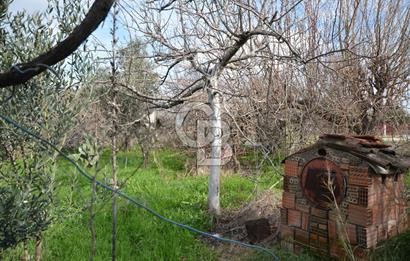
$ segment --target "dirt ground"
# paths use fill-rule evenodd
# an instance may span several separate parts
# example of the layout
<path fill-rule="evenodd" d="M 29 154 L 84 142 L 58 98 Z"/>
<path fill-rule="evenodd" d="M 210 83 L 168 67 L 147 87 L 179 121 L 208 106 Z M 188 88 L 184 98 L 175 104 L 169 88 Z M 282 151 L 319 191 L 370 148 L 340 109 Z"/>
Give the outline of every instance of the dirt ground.
<path fill-rule="evenodd" d="M 238 209 L 224 212 L 221 217 L 216 223 L 214 230 L 219 236 L 253 244 L 257 244 L 261 246 L 270 246 L 276 243 L 279 234 L 280 214 L 280 192 L 269 190 L 261 194 L 254 200 Z M 248 260 L 255 256 L 255 250 L 243 247 L 238 245 L 225 243 L 220 243 L 213 241 L 208 243 L 210 243 L 218 254 L 218 260 Z M 258 242 L 250 242 L 245 225 L 246 221 L 261 219 L 266 218 L 269 222 L 271 235 Z"/>

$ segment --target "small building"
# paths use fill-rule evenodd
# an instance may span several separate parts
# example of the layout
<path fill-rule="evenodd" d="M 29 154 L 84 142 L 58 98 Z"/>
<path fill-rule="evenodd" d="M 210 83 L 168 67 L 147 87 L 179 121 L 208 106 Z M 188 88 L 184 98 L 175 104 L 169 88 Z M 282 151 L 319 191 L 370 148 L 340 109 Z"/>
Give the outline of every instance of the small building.
<path fill-rule="evenodd" d="M 308 247 L 333 256 L 342 257 L 345 253 L 340 240 L 344 237 L 344 242 L 350 242 L 356 256 L 365 256 L 368 251 L 388 238 L 407 230 L 408 224 L 407 204 L 404 180 L 404 175 L 410 167 L 410 160 L 399 156 L 380 140 L 372 136 L 357 136 L 323 135 L 316 143 L 289 156 L 284 161 L 285 165 L 284 188 L 282 199 L 281 218 L 281 246 L 296 252 Z"/>

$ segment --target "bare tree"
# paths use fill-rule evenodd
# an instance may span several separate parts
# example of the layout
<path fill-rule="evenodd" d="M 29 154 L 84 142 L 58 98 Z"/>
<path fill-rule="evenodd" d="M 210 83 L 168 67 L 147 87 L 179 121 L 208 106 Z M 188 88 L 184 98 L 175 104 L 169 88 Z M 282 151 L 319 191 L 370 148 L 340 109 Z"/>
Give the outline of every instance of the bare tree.
<path fill-rule="evenodd" d="M 212 132 L 210 178 L 208 199 L 209 211 L 216 215 L 220 215 L 219 196 L 219 177 L 221 157 L 221 119 L 222 103 L 236 94 L 241 89 L 231 83 L 232 74 L 250 66 L 255 66 L 251 71 L 264 70 L 258 62 L 265 60 L 276 61 L 293 61 L 305 63 L 315 58 L 308 53 L 302 54 L 297 47 L 297 34 L 300 21 L 296 19 L 288 23 L 285 29 L 283 21 L 298 14 L 303 6 L 300 1 L 290 3 L 282 2 L 280 11 L 275 1 L 250 1 L 221 0 L 217 1 L 171 1 L 165 4 L 161 1 L 146 2 L 141 11 L 128 11 L 129 16 L 135 19 L 137 28 L 142 31 L 152 46 L 153 57 L 164 70 L 162 82 L 164 97 L 146 95 L 135 90 L 130 91 L 140 99 L 150 101 L 155 107 L 168 108 L 181 104 L 190 99 L 206 92 L 208 96 L 208 103 L 212 108 L 210 132 Z M 123 4 L 124 9 L 132 9 L 127 3 Z"/>
<path fill-rule="evenodd" d="M 402 121 L 404 100 L 409 90 L 409 69 L 408 59 L 410 52 L 409 33 L 410 5 L 407 0 L 394 2 L 380 0 L 372 1 L 339 1 L 335 7 L 335 23 L 327 30 L 335 35 L 328 40 L 327 47 L 336 46 L 350 51 L 335 55 L 330 58 L 322 59 L 306 72 L 306 96 L 298 104 L 307 109 L 314 118 L 318 116 L 330 123 L 333 132 L 353 132 L 359 134 L 376 134 L 387 121 L 391 126 Z M 321 41 L 312 35 L 310 50 L 314 50 Z M 311 26 L 317 31 L 322 29 L 320 24 L 316 21 L 312 21 Z M 311 17 L 316 17 L 314 13 Z"/>

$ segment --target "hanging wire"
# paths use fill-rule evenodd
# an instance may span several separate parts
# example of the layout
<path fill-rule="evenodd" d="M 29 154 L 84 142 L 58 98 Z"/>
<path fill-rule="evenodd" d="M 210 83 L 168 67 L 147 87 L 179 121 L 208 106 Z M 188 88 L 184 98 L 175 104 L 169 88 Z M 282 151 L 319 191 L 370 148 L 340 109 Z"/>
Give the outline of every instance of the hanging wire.
<path fill-rule="evenodd" d="M 121 191 L 110 186 L 106 184 L 96 180 L 79 166 L 76 162 L 66 154 L 60 150 L 53 144 L 31 130 L 23 126 L 7 116 L 0 114 L 0 118 L 6 123 L 28 135 L 31 139 L 41 143 L 44 146 L 51 148 L 68 161 L 76 168 L 81 175 L 91 182 L 95 182 L 96 185 L 114 193 L 127 200 L 136 206 L 145 210 L 154 216 L 165 222 L 172 224 L 176 226 L 218 241 L 230 243 L 257 250 L 265 253 L 271 256 L 273 260 L 278 261 L 280 260 L 278 256 L 274 254 L 271 250 L 257 245 L 253 245 L 235 240 L 221 237 L 216 234 L 205 232 L 185 224 L 177 222 L 166 217 L 142 203 Z"/>

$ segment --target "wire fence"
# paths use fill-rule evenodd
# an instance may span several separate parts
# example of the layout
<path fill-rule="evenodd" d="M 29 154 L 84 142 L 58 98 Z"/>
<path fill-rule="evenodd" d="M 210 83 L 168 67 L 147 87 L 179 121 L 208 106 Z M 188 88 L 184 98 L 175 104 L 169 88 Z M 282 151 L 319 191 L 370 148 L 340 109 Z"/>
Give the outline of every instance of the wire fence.
<path fill-rule="evenodd" d="M 231 239 L 218 236 L 218 235 L 203 231 L 182 223 L 177 222 L 166 217 L 162 215 L 158 212 L 136 199 L 117 189 L 115 189 L 109 185 L 94 179 L 94 177 L 89 174 L 78 165 L 75 160 L 71 158 L 66 154 L 56 147 L 56 146 L 33 131 L 23 126 L 9 117 L 4 115 L 0 114 L 0 118 L 7 124 L 19 130 L 25 134 L 31 139 L 37 142 L 39 142 L 44 146 L 57 152 L 61 156 L 68 161 L 77 169 L 80 174 L 90 182 L 94 182 L 95 180 L 96 185 L 104 189 L 112 192 L 123 198 L 131 203 L 136 206 L 143 209 L 152 215 L 163 221 L 187 230 L 218 241 L 230 243 L 239 245 L 248 248 L 257 250 L 267 254 L 271 256 L 273 260 L 278 261 L 280 260 L 278 256 L 270 250 L 264 247 L 258 245 L 254 245 Z"/>

